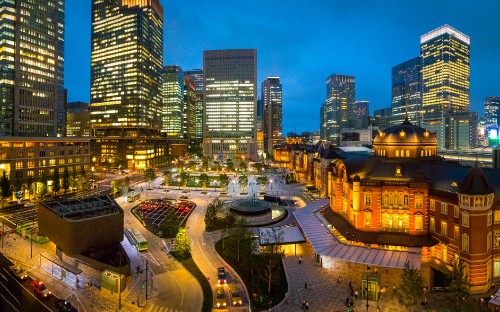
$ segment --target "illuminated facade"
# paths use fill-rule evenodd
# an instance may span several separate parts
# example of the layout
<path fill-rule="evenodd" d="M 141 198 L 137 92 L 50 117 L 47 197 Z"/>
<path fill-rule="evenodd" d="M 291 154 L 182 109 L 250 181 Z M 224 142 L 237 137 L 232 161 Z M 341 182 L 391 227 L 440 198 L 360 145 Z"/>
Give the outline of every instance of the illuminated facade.
<path fill-rule="evenodd" d="M 195 83 L 196 88 L 195 93 L 196 91 L 196 101 L 195 108 L 196 112 L 195 131 L 195 139 L 200 140 L 203 138 L 203 87 L 204 83 L 203 70 L 199 69 L 189 70 L 184 72 L 185 76 L 191 77 Z"/>
<path fill-rule="evenodd" d="M 332 236 L 336 236 L 339 242 L 355 249 L 346 252 L 377 250 L 381 253 L 394 250 L 419 256 L 418 264 L 423 264 L 424 279 L 433 286 L 435 272 L 446 270 L 459 256 L 465 264 L 469 277 L 469 293 L 476 294 L 487 292 L 493 285 L 500 282 L 500 169 L 472 167 L 446 162 L 437 155 L 437 138 L 435 134 L 405 120 L 402 124 L 390 127 L 380 132 L 374 141 L 374 156 L 362 158 L 333 158 L 298 150 L 281 159 L 290 161 L 290 168 L 316 186 L 324 197 L 329 197 L 330 209 L 325 208 L 322 213 Z M 377 269 L 380 258 L 369 264 Z M 309 155 L 314 156 L 312 164 Z"/>
<path fill-rule="evenodd" d="M 92 0 L 91 68 L 91 98 L 90 107 L 92 128 L 96 137 L 126 137 L 153 136 L 158 135 L 161 128 L 161 78 L 163 67 L 163 10 L 158 0 Z"/>
<path fill-rule="evenodd" d="M 189 140 L 195 139 L 196 131 L 196 88 L 194 80 L 189 76 L 184 76 L 184 87 L 183 110 L 183 130 L 185 134 L 185 138 Z"/>
<path fill-rule="evenodd" d="M 0 2 L 0 59 L 0 136 L 29 136 L 52 137 L 64 135 L 65 124 L 63 74 L 64 56 L 64 1 L 56 0 L 36 1 L 18 0 Z"/>
<path fill-rule="evenodd" d="M 422 96 L 421 87 L 421 76 L 420 72 L 421 68 L 421 57 L 416 57 L 400 64 L 392 68 L 392 100 L 391 104 L 392 112 L 391 124 L 396 125 L 400 124 L 404 121 L 406 116 L 408 116 L 409 121 L 417 125 L 421 125 Z"/>
<path fill-rule="evenodd" d="M 485 98 L 484 103 L 484 111 L 485 127 L 487 128 L 491 127 L 498 126 L 500 125 L 500 97 L 492 96 L 493 97 L 489 97 Z"/>
<path fill-rule="evenodd" d="M 322 105 L 320 113 L 321 117 L 321 131 L 322 135 L 321 139 L 327 140 L 334 144 L 338 144 L 340 137 L 340 130 L 343 128 L 347 128 L 350 126 L 349 122 L 353 112 L 353 108 L 355 101 L 355 77 L 346 75 L 337 74 L 333 74 L 326 79 L 326 102 Z"/>
<path fill-rule="evenodd" d="M 63 173 L 67 167 L 71 187 L 81 190 L 88 187 L 90 156 L 90 140 L 82 138 L 56 138 L 26 137 L 6 138 L 0 138 L 0 174 L 5 171 L 10 181 L 15 190 L 23 191 L 26 197 L 28 193 L 30 182 L 32 190 L 31 194 L 35 196 L 40 194 L 42 190 L 42 177 L 44 176 L 47 182 L 47 192 L 52 192 L 51 185 L 53 185 L 52 177 L 57 169 L 62 179 Z"/>
<path fill-rule="evenodd" d="M 67 103 L 66 118 L 66 137 L 90 137 L 91 131 L 90 123 L 90 119 L 89 104 L 82 102 L 71 102 Z"/>
<path fill-rule="evenodd" d="M 445 128 L 443 118 L 445 113 L 450 112 L 469 112 L 470 73 L 470 38 L 466 35 L 447 25 L 444 25 L 420 37 L 420 49 L 422 61 L 421 69 L 422 79 L 422 97 L 423 119 L 423 126 L 430 131 L 437 133 L 438 144 L 440 148 L 444 148 L 446 144 Z"/>
<path fill-rule="evenodd" d="M 452 112 L 444 114 L 445 135 L 447 139 L 445 143 L 445 148 L 451 150 L 469 150 L 478 146 L 478 116 L 477 112 Z"/>
<path fill-rule="evenodd" d="M 184 138 L 185 131 L 184 130 L 184 119 L 183 115 L 184 111 L 184 73 L 178 64 L 164 67 L 162 94 L 162 127 L 161 132 L 168 137 L 173 138 Z"/>
<path fill-rule="evenodd" d="M 238 157 L 255 160 L 257 159 L 256 133 L 257 71 L 257 49 L 242 49 L 240 50 L 218 50 L 204 51 L 204 76 L 205 80 L 204 91 L 204 128 L 203 151 L 204 156 L 216 157 L 225 159 Z"/>
<path fill-rule="evenodd" d="M 279 77 L 268 77 L 262 84 L 262 94 L 263 116 L 264 149 L 268 154 L 273 155 L 273 147 L 283 141 L 282 134 L 282 86 Z"/>

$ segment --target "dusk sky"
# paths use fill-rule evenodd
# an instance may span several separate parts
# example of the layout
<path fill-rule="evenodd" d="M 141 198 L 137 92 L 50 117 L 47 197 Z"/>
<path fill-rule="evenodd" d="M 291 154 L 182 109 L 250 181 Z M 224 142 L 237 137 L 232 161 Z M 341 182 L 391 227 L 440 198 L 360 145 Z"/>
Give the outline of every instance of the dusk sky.
<path fill-rule="evenodd" d="M 202 68 L 203 50 L 223 49 L 256 48 L 258 52 L 258 77 L 259 95 L 261 82 L 268 76 L 280 76 L 283 86 L 283 134 L 292 131 L 316 131 L 319 127 L 319 109 L 326 96 L 325 79 L 332 73 L 355 75 L 356 79 L 356 100 L 369 100 L 371 113 L 376 109 L 390 107 L 391 97 L 391 67 L 419 55 L 419 40 L 420 36 L 444 24 L 448 24 L 471 37 L 471 110 L 484 114 L 484 97 L 500 94 L 500 0 L 467 1 L 463 0 L 445 1 L 430 0 L 410 1 L 394 0 L 368 1 L 308 0 L 243 1 L 227 0 L 212 1 L 200 0 L 161 0 L 164 10 L 164 65 L 178 64 L 184 69 Z M 68 101 L 90 101 L 90 62 L 91 0 L 66 0 L 65 85 L 68 90 Z"/>

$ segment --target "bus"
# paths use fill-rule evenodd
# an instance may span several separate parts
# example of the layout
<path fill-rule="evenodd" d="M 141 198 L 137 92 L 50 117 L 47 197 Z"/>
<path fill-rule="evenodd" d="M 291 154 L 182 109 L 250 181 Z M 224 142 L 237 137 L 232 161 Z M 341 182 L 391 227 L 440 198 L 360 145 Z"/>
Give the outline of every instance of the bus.
<path fill-rule="evenodd" d="M 140 194 L 136 192 L 130 192 L 127 196 L 127 201 L 129 202 L 133 202 L 139 199 L 140 198 Z"/>
<path fill-rule="evenodd" d="M 130 229 L 131 238 L 132 238 L 135 244 L 138 251 L 144 251 L 148 250 L 148 245 L 147 241 L 144 237 L 138 230 L 134 229 Z"/>

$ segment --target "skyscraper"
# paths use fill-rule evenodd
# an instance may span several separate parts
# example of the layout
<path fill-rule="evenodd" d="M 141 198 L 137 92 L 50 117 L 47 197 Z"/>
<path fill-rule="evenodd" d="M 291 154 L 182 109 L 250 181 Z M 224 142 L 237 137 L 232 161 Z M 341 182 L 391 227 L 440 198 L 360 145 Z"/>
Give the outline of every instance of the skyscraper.
<path fill-rule="evenodd" d="M 184 73 L 179 65 L 164 66 L 162 94 L 162 127 L 161 132 L 168 137 L 173 138 L 184 138 L 185 131 L 184 130 Z"/>
<path fill-rule="evenodd" d="M 194 69 L 190 70 L 184 72 L 185 76 L 190 76 L 194 80 L 196 87 L 196 102 L 195 106 L 196 114 L 195 139 L 200 140 L 203 138 L 203 97 L 204 93 L 203 88 L 204 84 L 203 69 Z"/>
<path fill-rule="evenodd" d="M 369 101 L 363 100 L 359 100 L 361 101 L 356 101 L 353 106 L 353 110 L 352 115 L 349 122 L 350 126 L 350 128 L 357 129 L 366 129 L 368 128 L 370 124 L 369 105 Z"/>
<path fill-rule="evenodd" d="M 465 112 L 469 111 L 470 70 L 470 37 L 447 25 L 444 25 L 420 37 L 420 49 L 422 61 L 422 105 L 424 113 L 423 118 L 423 126 L 430 131 L 437 133 L 438 142 L 438 146 L 442 148 L 446 145 L 445 127 L 443 122 L 444 114 L 450 112 Z"/>
<path fill-rule="evenodd" d="M 90 105 L 91 115 L 91 123 L 96 137 L 124 137 L 157 136 L 161 128 L 161 78 L 163 67 L 163 9 L 158 0 L 92 0 L 91 95 Z"/>
<path fill-rule="evenodd" d="M 257 85 L 256 81 L 257 75 L 257 49 L 237 49 L 235 50 L 218 50 L 204 51 L 204 66 L 203 71 L 205 76 L 204 95 L 204 129 L 203 152 L 204 156 L 212 156 L 221 159 L 232 158 L 236 156 L 244 158 L 257 159 L 255 124 L 256 120 Z"/>
<path fill-rule="evenodd" d="M 282 85 L 279 77 L 269 77 L 263 81 L 261 90 L 262 94 L 263 116 L 264 147 L 264 150 L 271 155 L 273 155 L 273 146 L 281 142 L 282 140 Z"/>
<path fill-rule="evenodd" d="M 352 116 L 352 112 L 355 101 L 355 77 L 353 76 L 338 74 L 333 74 L 326 79 L 326 101 L 321 109 L 322 116 L 319 118 L 323 121 L 321 127 L 324 127 L 321 131 L 323 135 L 321 139 L 327 140 L 334 144 L 339 144 L 340 134 L 340 129 L 349 127 L 349 121 Z"/>
<path fill-rule="evenodd" d="M 485 127 L 488 128 L 494 126 L 499 126 L 500 124 L 500 98 L 495 96 L 493 96 L 485 98 L 484 103 L 484 111 Z"/>
<path fill-rule="evenodd" d="M 0 136 L 64 136 L 65 127 L 64 92 L 63 81 L 64 49 L 64 1 L 58 0 L 32 1 L 12 0 L 0 2 L 0 73 Z"/>
<path fill-rule="evenodd" d="M 183 131 L 185 134 L 185 139 L 192 140 L 195 138 L 196 128 L 196 88 L 195 81 L 189 76 L 184 76 L 184 88 L 183 111 Z"/>
<path fill-rule="evenodd" d="M 400 125 L 405 119 L 406 113 L 410 123 L 421 126 L 421 121 L 420 114 L 422 107 L 421 78 L 420 70 L 421 70 L 421 57 L 415 57 L 392 68 L 392 100 L 391 104 L 392 112 L 391 125 Z"/>

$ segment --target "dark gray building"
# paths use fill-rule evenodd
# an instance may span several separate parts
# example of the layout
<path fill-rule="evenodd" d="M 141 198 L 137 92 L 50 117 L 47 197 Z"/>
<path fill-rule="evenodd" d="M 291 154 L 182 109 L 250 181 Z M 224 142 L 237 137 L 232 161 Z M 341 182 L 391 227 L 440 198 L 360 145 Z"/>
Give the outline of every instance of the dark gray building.
<path fill-rule="evenodd" d="M 406 114 L 411 123 L 421 126 L 421 118 L 420 113 L 422 109 L 421 76 L 420 72 L 421 68 L 421 57 L 415 57 L 392 68 L 392 99 L 391 104 L 392 112 L 391 125 L 399 125 L 404 121 Z"/>
<path fill-rule="evenodd" d="M 0 2 L 0 65 L 0 136 L 49 137 L 64 136 L 65 130 L 65 112 L 64 105 L 65 99 L 63 82 L 65 13 L 64 1 L 57 0 L 31 1 L 12 0 Z"/>
<path fill-rule="evenodd" d="M 195 131 L 195 139 L 200 141 L 203 137 L 203 88 L 204 84 L 203 69 L 194 69 L 190 70 L 184 71 L 184 75 L 192 78 L 195 83 L 196 89 L 195 91 L 196 95 L 196 101 L 195 108 L 196 112 Z"/>
<path fill-rule="evenodd" d="M 485 127 L 487 128 L 500 125 L 500 98 L 495 96 L 490 96 L 492 97 L 486 97 L 484 101 L 484 115 Z"/>
<path fill-rule="evenodd" d="M 268 77 L 262 84 L 262 91 L 263 119 L 264 145 L 264 150 L 271 155 L 273 155 L 273 146 L 278 144 L 283 140 L 282 133 L 282 85 L 279 77 Z"/>

